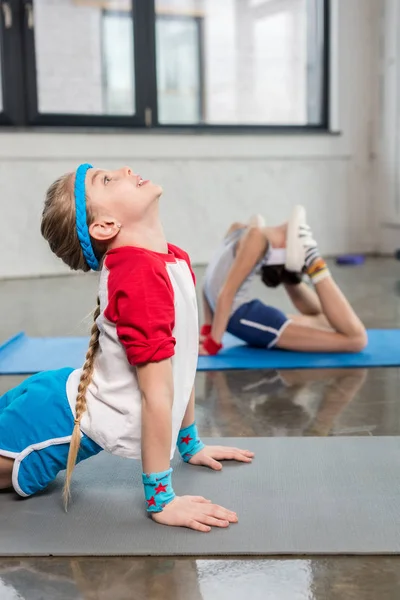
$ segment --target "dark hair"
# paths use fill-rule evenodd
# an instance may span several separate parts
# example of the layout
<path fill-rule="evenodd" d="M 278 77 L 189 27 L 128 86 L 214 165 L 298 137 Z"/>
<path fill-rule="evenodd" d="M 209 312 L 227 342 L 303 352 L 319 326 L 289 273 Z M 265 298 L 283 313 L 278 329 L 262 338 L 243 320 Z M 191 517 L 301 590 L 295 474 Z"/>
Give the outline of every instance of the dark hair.
<path fill-rule="evenodd" d="M 261 278 L 264 284 L 268 287 L 274 288 L 279 286 L 282 282 L 290 285 L 296 285 L 302 282 L 302 275 L 297 273 L 291 272 L 286 270 L 283 265 L 263 265 L 260 272 Z"/>

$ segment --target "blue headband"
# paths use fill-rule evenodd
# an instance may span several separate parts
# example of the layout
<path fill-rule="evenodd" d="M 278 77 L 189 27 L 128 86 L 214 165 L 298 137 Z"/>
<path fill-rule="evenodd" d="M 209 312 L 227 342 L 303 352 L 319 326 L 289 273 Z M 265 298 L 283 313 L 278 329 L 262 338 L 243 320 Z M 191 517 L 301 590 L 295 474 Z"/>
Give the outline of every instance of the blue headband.
<path fill-rule="evenodd" d="M 85 189 L 85 180 L 88 169 L 93 168 L 92 165 L 86 163 L 80 165 L 76 171 L 74 191 L 75 199 L 76 225 L 76 229 L 78 237 L 83 253 L 85 259 L 88 265 L 91 269 L 96 271 L 99 267 L 99 262 L 94 253 L 87 224 L 86 196 Z"/>

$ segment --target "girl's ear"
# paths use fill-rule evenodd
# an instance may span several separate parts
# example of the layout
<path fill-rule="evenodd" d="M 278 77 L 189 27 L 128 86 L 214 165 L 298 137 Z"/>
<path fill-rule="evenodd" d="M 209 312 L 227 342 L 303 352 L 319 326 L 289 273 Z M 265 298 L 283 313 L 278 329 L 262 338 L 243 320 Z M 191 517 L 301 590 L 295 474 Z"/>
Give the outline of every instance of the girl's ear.
<path fill-rule="evenodd" d="M 100 242 L 104 242 L 109 241 L 115 238 L 118 234 L 122 226 L 113 219 L 98 219 L 93 222 L 89 227 L 89 232 L 91 237 L 96 240 Z"/>

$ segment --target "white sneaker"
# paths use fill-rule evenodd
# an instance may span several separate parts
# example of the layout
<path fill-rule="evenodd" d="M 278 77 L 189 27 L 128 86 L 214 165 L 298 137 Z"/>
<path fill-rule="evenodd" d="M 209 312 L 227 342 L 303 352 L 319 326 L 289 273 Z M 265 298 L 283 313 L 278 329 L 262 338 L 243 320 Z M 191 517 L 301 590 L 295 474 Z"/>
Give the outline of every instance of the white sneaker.
<path fill-rule="evenodd" d="M 286 260 L 285 267 L 287 271 L 301 273 L 305 265 L 307 266 L 319 255 L 316 242 L 313 238 L 311 230 L 306 221 L 306 212 L 303 206 L 298 205 L 294 207 L 288 223 L 286 247 Z"/>

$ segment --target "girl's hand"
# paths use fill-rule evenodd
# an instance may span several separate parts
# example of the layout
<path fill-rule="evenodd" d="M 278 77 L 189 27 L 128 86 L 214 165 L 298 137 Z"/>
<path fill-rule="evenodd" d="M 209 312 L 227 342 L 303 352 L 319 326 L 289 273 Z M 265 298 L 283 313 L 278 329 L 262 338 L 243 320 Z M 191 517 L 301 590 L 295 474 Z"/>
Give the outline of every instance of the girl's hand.
<path fill-rule="evenodd" d="M 199 355 L 202 356 L 209 356 L 209 354 L 204 348 L 202 342 L 200 342 L 199 345 Z"/>
<path fill-rule="evenodd" d="M 224 460 L 233 460 L 241 462 L 251 463 L 254 456 L 253 452 L 236 448 L 221 446 L 207 446 L 194 455 L 189 461 L 190 464 L 197 465 L 206 466 L 214 470 L 222 470 L 222 464 L 217 461 Z"/>
<path fill-rule="evenodd" d="M 202 532 L 210 532 L 212 527 L 226 528 L 231 523 L 236 523 L 238 520 L 236 513 L 214 504 L 202 497 L 196 496 L 177 496 L 170 503 L 166 505 L 162 512 L 155 513 L 151 513 L 153 520 L 164 525 L 183 527 L 187 527 Z"/>

